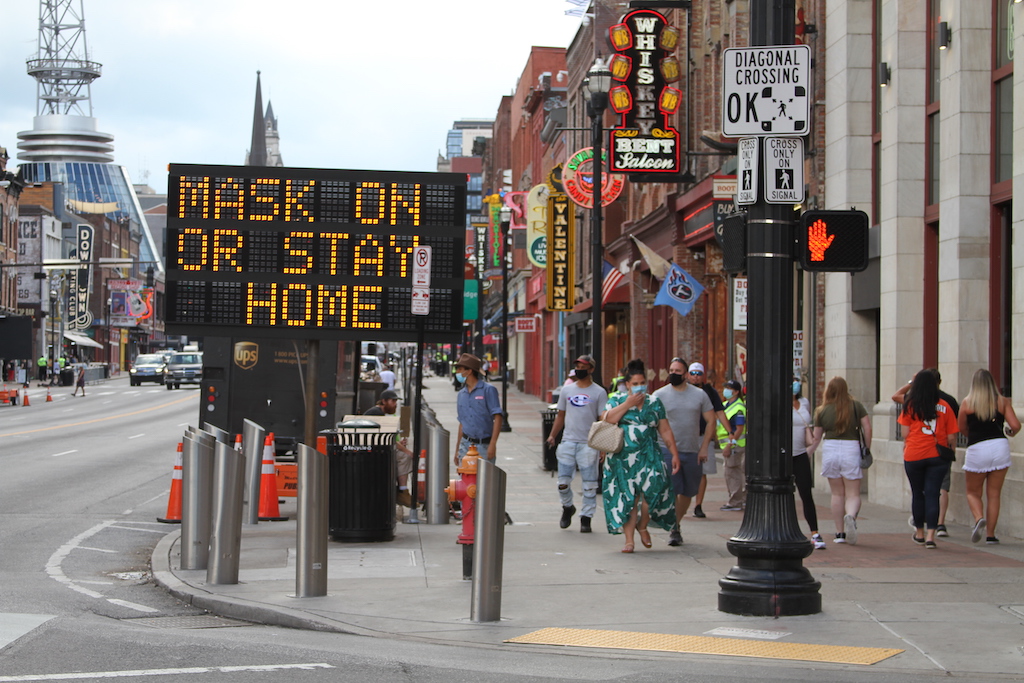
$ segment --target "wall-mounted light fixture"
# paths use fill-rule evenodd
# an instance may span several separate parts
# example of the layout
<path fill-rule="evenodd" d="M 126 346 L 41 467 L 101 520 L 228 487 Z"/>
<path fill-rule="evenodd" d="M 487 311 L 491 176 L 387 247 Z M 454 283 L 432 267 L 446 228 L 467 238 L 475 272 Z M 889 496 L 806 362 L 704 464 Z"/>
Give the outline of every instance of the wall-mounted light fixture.
<path fill-rule="evenodd" d="M 891 71 L 887 62 L 881 62 L 878 64 L 877 75 L 878 85 L 881 87 L 885 87 L 889 85 L 891 77 Z"/>
<path fill-rule="evenodd" d="M 948 22 L 943 21 L 938 23 L 938 48 L 943 51 L 949 47 L 951 40 L 951 31 Z"/>

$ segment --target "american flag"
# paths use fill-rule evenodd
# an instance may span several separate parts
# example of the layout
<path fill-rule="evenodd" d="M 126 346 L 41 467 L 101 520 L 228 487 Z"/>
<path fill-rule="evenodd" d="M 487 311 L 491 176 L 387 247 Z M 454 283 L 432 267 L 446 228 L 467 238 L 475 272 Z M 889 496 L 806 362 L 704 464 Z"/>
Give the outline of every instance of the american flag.
<path fill-rule="evenodd" d="M 603 275 L 602 298 L 602 305 L 607 302 L 612 292 L 618 285 L 624 276 L 619 269 L 614 267 L 608 261 L 603 261 Z"/>

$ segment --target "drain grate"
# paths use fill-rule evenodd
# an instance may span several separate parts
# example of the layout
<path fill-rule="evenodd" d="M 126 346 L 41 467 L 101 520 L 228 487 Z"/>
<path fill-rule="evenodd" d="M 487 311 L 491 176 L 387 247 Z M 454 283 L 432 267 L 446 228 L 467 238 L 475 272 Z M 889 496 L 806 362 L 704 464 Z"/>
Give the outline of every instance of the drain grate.
<path fill-rule="evenodd" d="M 195 615 L 193 616 L 178 616 L 156 617 L 136 618 L 121 620 L 157 629 L 194 629 L 251 626 L 249 622 L 242 621 L 211 615 Z"/>
<path fill-rule="evenodd" d="M 522 643 L 620 649 L 645 650 L 694 654 L 704 654 L 869 665 L 874 664 L 904 651 L 899 649 L 876 648 L 769 642 L 698 636 L 689 636 L 649 633 L 554 628 L 547 628 L 505 641 L 509 643 Z"/>

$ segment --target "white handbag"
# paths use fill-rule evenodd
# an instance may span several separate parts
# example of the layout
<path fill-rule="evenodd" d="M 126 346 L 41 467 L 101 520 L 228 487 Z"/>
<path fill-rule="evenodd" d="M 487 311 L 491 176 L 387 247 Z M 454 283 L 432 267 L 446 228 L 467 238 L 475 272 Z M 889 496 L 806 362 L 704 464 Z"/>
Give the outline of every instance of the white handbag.
<path fill-rule="evenodd" d="M 602 421 L 593 422 L 588 434 L 587 445 L 600 452 L 609 453 L 617 453 L 622 450 L 624 443 L 624 439 L 623 430 L 617 425 Z"/>

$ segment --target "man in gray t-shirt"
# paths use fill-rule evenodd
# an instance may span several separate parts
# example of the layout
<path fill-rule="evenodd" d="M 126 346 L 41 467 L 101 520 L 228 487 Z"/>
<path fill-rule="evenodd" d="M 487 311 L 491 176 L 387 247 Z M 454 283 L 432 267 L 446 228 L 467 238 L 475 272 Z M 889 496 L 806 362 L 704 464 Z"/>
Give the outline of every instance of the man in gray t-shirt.
<path fill-rule="evenodd" d="M 681 466 L 678 472 L 670 476 L 675 496 L 676 523 L 670 532 L 669 546 L 677 546 L 683 544 L 678 522 L 687 514 L 691 500 L 698 490 L 702 475 L 702 464 L 707 458 L 708 448 L 714 429 L 707 429 L 702 436 L 700 429 L 700 421 L 702 417 L 710 424 L 714 423 L 716 416 L 711 400 L 705 391 L 686 382 L 684 377 L 685 363 L 676 357 L 669 366 L 669 384 L 652 393 L 664 404 L 667 419 L 676 442 Z M 671 455 L 659 435 L 659 441 L 667 466 L 667 471 L 671 473 Z"/>
<path fill-rule="evenodd" d="M 558 490 L 563 509 L 559 527 L 566 529 L 571 523 L 571 519 L 576 510 L 570 485 L 578 466 L 583 486 L 580 525 L 582 534 L 591 532 L 590 522 L 596 510 L 599 453 L 587 445 L 589 430 L 606 408 L 607 396 L 605 389 L 593 382 L 591 375 L 596 365 L 593 360 L 589 355 L 579 356 L 575 363 L 576 381 L 561 388 L 557 406 L 558 412 L 547 441 L 551 446 L 564 427 L 564 435 L 556 451 L 558 463 Z"/>

